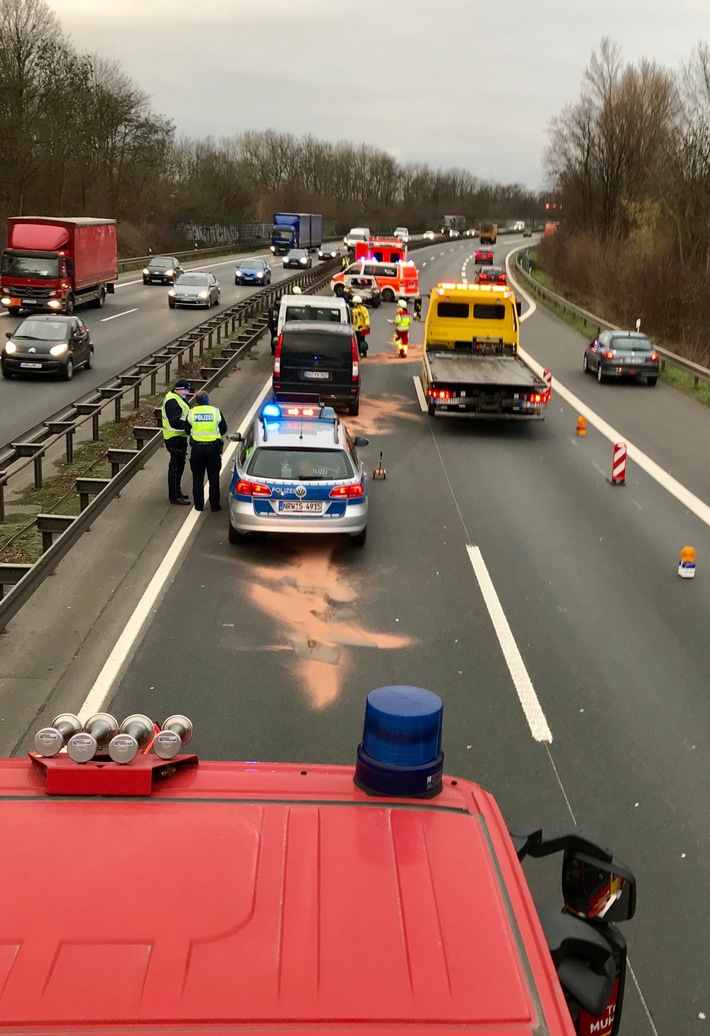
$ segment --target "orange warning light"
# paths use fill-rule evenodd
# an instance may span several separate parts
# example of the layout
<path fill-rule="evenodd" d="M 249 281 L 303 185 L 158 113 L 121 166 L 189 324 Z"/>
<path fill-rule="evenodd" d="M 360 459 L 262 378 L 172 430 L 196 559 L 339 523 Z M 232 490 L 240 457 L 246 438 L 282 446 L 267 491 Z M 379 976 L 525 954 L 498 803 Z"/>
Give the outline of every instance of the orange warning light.
<path fill-rule="evenodd" d="M 577 436 L 582 436 L 586 435 L 587 427 L 587 421 L 585 417 L 581 416 L 577 419 L 576 432 Z"/>
<path fill-rule="evenodd" d="M 680 552 L 680 557 L 682 562 L 689 563 L 693 563 L 696 559 L 697 555 L 696 551 L 693 547 L 689 546 L 684 546 Z"/>

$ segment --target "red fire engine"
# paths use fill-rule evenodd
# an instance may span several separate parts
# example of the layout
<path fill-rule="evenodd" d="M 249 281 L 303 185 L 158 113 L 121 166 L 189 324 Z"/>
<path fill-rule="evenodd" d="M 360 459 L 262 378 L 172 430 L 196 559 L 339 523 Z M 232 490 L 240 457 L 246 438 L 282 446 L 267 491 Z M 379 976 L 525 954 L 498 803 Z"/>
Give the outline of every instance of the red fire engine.
<path fill-rule="evenodd" d="M 387 687 L 370 692 L 356 766 L 204 762 L 183 750 L 193 731 L 189 719 L 172 715 L 159 731 L 147 716 L 131 715 L 121 724 L 105 713 L 83 723 L 68 713 L 37 733 L 30 758 L 0 761 L 0 815 L 4 837 L 0 873 L 4 892 L 0 926 L 0 1033 L 212 1033 L 258 1030 L 309 1032 L 432 1033 L 448 1029 L 511 1036 L 618 1032 L 625 965 L 625 944 L 613 922 L 634 914 L 634 877 L 603 848 L 579 830 L 509 832 L 492 796 L 473 782 L 443 776 L 440 698 L 419 688 Z M 563 850 L 563 909 L 538 915 L 519 860 Z"/>
<path fill-rule="evenodd" d="M 370 237 L 368 241 L 356 242 L 355 247 L 355 260 L 366 259 L 389 263 L 403 262 L 407 261 L 407 243 L 398 238 Z"/>

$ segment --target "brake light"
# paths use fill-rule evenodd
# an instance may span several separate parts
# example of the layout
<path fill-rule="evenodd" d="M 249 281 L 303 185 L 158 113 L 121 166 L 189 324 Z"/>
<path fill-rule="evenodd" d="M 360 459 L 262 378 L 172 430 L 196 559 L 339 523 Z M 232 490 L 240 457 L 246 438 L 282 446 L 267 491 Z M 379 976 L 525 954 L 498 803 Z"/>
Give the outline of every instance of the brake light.
<path fill-rule="evenodd" d="M 266 485 L 241 479 L 236 482 L 235 491 L 236 494 L 246 496 L 271 496 L 271 489 Z"/>
<path fill-rule="evenodd" d="M 650 357 L 651 361 L 656 362 L 659 358 L 658 354 L 655 351 L 651 353 Z"/>
<path fill-rule="evenodd" d="M 281 354 L 283 341 L 283 333 L 278 336 L 275 350 L 274 359 L 274 375 L 280 375 Z"/>
<path fill-rule="evenodd" d="M 352 381 L 355 382 L 359 380 L 359 357 L 357 344 L 357 340 L 353 337 L 351 341 L 352 371 Z"/>
<path fill-rule="evenodd" d="M 332 498 L 360 498 L 364 497 L 364 487 L 362 483 L 336 486 L 330 492 L 329 496 Z"/>
<path fill-rule="evenodd" d="M 615 352 L 610 350 L 604 353 L 604 358 L 607 359 L 613 359 L 615 356 Z"/>
<path fill-rule="evenodd" d="M 453 394 L 450 390 L 439 390 L 433 389 L 428 391 L 428 395 L 433 399 L 448 399 L 452 398 Z"/>
<path fill-rule="evenodd" d="M 527 396 L 527 401 L 532 404 L 537 405 L 543 405 L 548 403 L 551 398 L 551 389 L 547 389 L 546 391 L 539 393 L 532 393 Z"/>

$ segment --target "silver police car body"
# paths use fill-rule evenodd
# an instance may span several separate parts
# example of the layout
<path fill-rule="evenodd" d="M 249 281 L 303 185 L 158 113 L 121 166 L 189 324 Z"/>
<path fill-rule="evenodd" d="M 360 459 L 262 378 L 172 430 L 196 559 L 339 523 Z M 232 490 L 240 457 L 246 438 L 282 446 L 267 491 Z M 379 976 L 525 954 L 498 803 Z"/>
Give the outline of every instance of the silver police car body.
<path fill-rule="evenodd" d="M 357 546 L 365 543 L 367 531 L 368 497 L 365 470 L 356 450 L 370 441 L 361 437 L 352 438 L 331 407 L 321 405 L 317 396 L 294 394 L 266 403 L 245 434 L 235 433 L 227 437 L 238 443 L 229 490 L 229 541 L 240 544 L 251 533 L 302 534 L 346 534 Z"/>

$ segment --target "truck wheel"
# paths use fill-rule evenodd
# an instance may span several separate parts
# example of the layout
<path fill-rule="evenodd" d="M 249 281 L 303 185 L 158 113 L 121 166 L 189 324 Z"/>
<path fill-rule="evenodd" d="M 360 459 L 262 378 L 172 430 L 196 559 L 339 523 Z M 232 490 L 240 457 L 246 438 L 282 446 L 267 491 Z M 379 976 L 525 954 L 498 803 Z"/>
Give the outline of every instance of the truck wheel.
<path fill-rule="evenodd" d="M 91 308 L 95 308 L 100 309 L 104 307 L 106 295 L 106 288 L 102 285 L 99 289 L 97 298 L 88 303 Z"/>
<path fill-rule="evenodd" d="M 65 306 L 64 310 L 65 314 L 69 315 L 73 314 L 75 306 L 74 296 L 72 294 L 68 294 L 65 301 Z"/>
<path fill-rule="evenodd" d="M 7 311 L 11 317 L 15 317 L 19 316 L 20 312 L 20 307 L 9 307 Z"/>
<path fill-rule="evenodd" d="M 385 287 L 381 293 L 381 297 L 382 301 L 389 302 L 395 302 L 395 295 L 393 290 L 389 287 Z"/>

